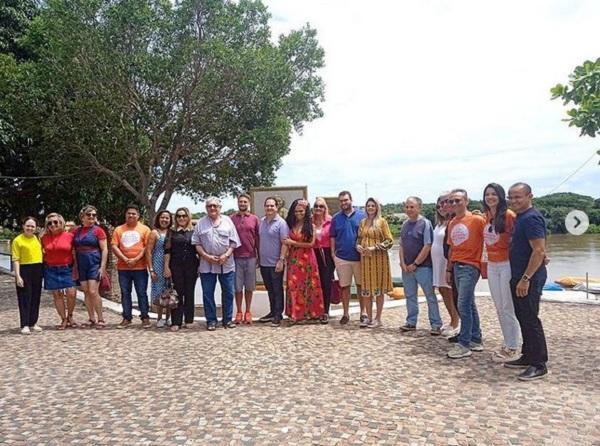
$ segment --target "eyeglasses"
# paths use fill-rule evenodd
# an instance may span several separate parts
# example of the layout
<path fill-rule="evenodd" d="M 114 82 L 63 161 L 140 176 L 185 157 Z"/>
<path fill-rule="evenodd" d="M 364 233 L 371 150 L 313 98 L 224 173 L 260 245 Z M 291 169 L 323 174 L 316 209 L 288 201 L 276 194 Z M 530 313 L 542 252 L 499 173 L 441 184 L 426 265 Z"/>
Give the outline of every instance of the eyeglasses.
<path fill-rule="evenodd" d="M 187 214 L 178 214 L 177 213 L 176 218 L 187 218 Z"/>
<path fill-rule="evenodd" d="M 217 208 L 220 206 L 217 204 L 210 204 L 206 205 L 206 208 Z"/>
<path fill-rule="evenodd" d="M 89 212 L 85 214 L 86 216 L 91 217 L 96 217 L 97 214 L 93 212 Z"/>
<path fill-rule="evenodd" d="M 61 223 L 57 220 L 52 220 L 47 223 L 47 226 L 59 225 Z"/>
<path fill-rule="evenodd" d="M 451 199 L 447 200 L 448 204 L 453 205 L 455 205 L 463 201 L 461 200 L 463 199 Z"/>

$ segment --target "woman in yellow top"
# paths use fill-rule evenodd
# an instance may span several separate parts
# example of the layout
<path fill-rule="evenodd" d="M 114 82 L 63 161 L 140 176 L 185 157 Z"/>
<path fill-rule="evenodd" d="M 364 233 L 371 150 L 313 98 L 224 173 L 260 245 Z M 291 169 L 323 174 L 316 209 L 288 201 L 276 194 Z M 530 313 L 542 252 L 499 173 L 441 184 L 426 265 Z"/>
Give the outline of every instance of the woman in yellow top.
<path fill-rule="evenodd" d="M 377 328 L 381 326 L 381 316 L 383 307 L 384 295 L 393 289 L 388 251 L 393 246 L 393 238 L 387 222 L 381 215 L 381 207 L 378 201 L 373 198 L 368 198 L 365 205 L 366 217 L 360 222 L 357 240 L 357 250 L 361 255 L 361 265 L 362 287 L 361 298 L 369 319 L 362 321 L 360 327 Z M 372 308 L 373 298 L 376 298 L 376 318 L 372 318 Z"/>
<path fill-rule="evenodd" d="M 43 268 L 42 263 L 43 258 L 42 251 L 42 245 L 35 232 L 37 228 L 37 220 L 33 217 L 27 217 L 23 223 L 23 233 L 17 236 L 11 243 L 11 252 L 15 276 L 16 287 L 20 317 L 21 334 L 30 334 L 32 330 L 40 333 L 43 329 L 37 325 L 41 294 Z"/>

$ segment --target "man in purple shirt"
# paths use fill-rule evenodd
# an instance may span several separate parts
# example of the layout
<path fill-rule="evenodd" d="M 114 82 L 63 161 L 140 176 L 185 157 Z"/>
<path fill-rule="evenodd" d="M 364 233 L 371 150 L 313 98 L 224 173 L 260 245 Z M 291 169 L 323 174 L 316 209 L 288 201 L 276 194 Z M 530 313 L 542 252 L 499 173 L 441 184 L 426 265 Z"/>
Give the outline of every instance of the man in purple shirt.
<path fill-rule="evenodd" d="M 264 203 L 265 216 L 261 219 L 259 227 L 259 261 L 261 274 L 269 296 L 270 308 L 270 313 L 260 318 L 258 322 L 267 322 L 271 321 L 272 326 L 278 327 L 281 323 L 284 307 L 283 279 L 285 260 L 287 252 L 287 245 L 281 243 L 288 238 L 289 230 L 286 221 L 278 215 L 277 200 L 273 197 L 267 197 Z"/>
<path fill-rule="evenodd" d="M 221 286 L 223 315 L 222 322 L 224 328 L 236 328 L 232 320 L 235 271 L 235 265 L 232 256 L 234 249 L 240 246 L 240 241 L 234 225 L 230 218 L 220 214 L 221 206 L 221 200 L 215 197 L 211 197 L 206 200 L 207 215 L 199 220 L 192 235 L 192 242 L 200 258 L 199 270 L 203 294 L 203 302 L 208 331 L 216 330 L 217 320 L 216 307 L 214 295 L 217 277 Z"/>
<path fill-rule="evenodd" d="M 230 217 L 235 226 L 240 239 L 241 245 L 233 251 L 235 266 L 235 297 L 237 312 L 236 310 L 235 324 L 243 323 L 252 324 L 251 304 L 253 295 L 256 285 L 256 273 L 259 235 L 258 231 L 260 223 L 258 217 L 250 212 L 250 196 L 245 193 L 238 195 L 238 212 Z M 242 313 L 243 300 L 245 300 L 246 308 L 245 314 Z"/>

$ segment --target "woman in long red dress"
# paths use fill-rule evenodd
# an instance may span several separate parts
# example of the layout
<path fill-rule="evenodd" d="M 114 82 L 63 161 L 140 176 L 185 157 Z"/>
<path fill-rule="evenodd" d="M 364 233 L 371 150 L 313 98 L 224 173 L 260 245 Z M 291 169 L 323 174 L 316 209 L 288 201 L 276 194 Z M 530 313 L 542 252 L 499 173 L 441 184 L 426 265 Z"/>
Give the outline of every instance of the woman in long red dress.
<path fill-rule="evenodd" d="M 315 231 L 312 223 L 310 206 L 305 199 L 297 199 L 292 203 L 286 220 L 289 227 L 289 238 L 283 242 L 289 247 L 287 262 L 288 267 L 287 276 L 286 314 L 293 323 L 304 320 L 318 320 L 323 316 L 324 312 L 323 294 L 318 271 L 318 265 L 313 248 L 315 240 Z"/>

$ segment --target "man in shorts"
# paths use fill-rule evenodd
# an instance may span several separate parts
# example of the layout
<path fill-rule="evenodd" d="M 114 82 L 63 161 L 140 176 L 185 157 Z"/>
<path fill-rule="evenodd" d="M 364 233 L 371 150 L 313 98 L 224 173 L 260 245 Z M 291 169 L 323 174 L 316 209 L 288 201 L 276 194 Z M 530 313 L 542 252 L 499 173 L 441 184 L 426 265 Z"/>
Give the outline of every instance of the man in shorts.
<path fill-rule="evenodd" d="M 234 250 L 235 272 L 236 272 L 235 285 L 236 314 L 234 322 L 237 324 L 243 323 L 252 324 L 251 304 L 253 295 L 256 285 L 256 273 L 258 249 L 259 231 L 259 221 L 258 217 L 250 212 L 250 196 L 245 193 L 238 196 L 238 212 L 230 217 L 236 228 L 242 245 Z M 246 313 L 242 312 L 243 299 L 245 300 L 246 308 Z"/>
<path fill-rule="evenodd" d="M 331 251 L 333 255 L 341 289 L 341 297 L 344 314 L 340 320 L 340 324 L 344 325 L 349 322 L 349 301 L 353 276 L 357 289 L 357 295 L 361 296 L 361 276 L 360 255 L 356 249 L 357 237 L 360 221 L 365 217 L 365 213 L 359 209 L 355 209 L 352 205 L 352 194 L 348 191 L 343 191 L 338 194 L 340 206 L 340 211 L 335 214 L 332 220 L 330 231 L 331 241 Z M 367 318 L 361 301 L 361 322 Z"/>

